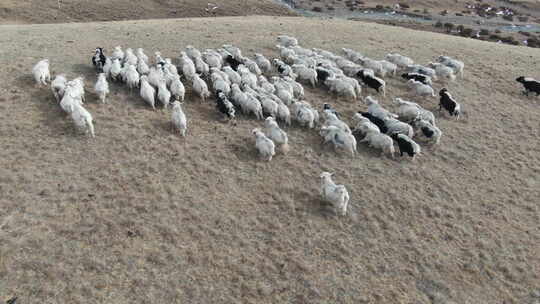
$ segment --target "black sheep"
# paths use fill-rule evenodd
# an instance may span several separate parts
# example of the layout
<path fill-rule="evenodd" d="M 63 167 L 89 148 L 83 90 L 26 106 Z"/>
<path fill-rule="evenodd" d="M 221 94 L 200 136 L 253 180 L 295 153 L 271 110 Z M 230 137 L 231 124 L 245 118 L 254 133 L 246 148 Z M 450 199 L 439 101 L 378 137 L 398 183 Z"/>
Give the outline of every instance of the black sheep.
<path fill-rule="evenodd" d="M 243 63 L 233 57 L 232 55 L 227 55 L 227 57 L 225 59 L 226 62 L 231 66 L 234 71 L 237 71 L 238 67 L 238 66 L 242 64 Z"/>
<path fill-rule="evenodd" d="M 385 124 L 384 120 L 381 119 L 372 115 L 368 112 L 360 112 L 359 110 L 358 114 L 359 113 L 364 117 L 368 118 L 371 122 L 377 126 L 381 132 L 382 133 L 387 133 L 388 129 Z"/>
<path fill-rule="evenodd" d="M 401 77 L 408 80 L 413 79 L 427 85 L 431 85 L 432 84 L 431 79 L 429 76 L 417 73 L 405 73 L 401 75 Z"/>
<path fill-rule="evenodd" d="M 217 91 L 216 106 L 217 110 L 221 113 L 225 115 L 230 119 L 235 117 L 235 109 L 233 104 L 229 101 L 227 97 L 223 92 L 219 91 Z"/>
<path fill-rule="evenodd" d="M 536 93 L 536 97 L 540 95 L 540 82 L 532 78 L 528 77 L 521 76 L 516 79 L 516 81 L 521 83 L 524 86 L 525 90 L 523 93 L 524 94 L 528 96 L 530 95 L 527 95 L 531 92 Z"/>
<path fill-rule="evenodd" d="M 404 153 L 406 153 L 411 157 L 414 159 L 415 155 L 420 153 L 420 149 L 419 145 L 414 142 L 414 141 L 404 134 L 395 133 L 390 136 L 398 143 L 398 146 L 400 150 L 400 156 L 403 156 Z"/>
<path fill-rule="evenodd" d="M 442 88 L 439 93 L 440 96 L 439 111 L 441 111 L 443 107 L 451 116 L 455 116 L 459 118 L 461 110 L 460 108 L 460 104 L 456 102 L 446 88 Z"/>
<path fill-rule="evenodd" d="M 330 77 L 330 73 L 326 69 L 320 68 L 316 68 L 317 76 L 317 78 L 318 82 L 323 83 Z"/>
<path fill-rule="evenodd" d="M 93 57 L 92 58 L 92 62 L 96 69 L 98 73 L 102 73 L 103 71 L 103 66 L 104 66 L 106 62 L 106 58 L 104 54 L 103 48 L 99 47 L 95 49 L 95 53 Z"/>

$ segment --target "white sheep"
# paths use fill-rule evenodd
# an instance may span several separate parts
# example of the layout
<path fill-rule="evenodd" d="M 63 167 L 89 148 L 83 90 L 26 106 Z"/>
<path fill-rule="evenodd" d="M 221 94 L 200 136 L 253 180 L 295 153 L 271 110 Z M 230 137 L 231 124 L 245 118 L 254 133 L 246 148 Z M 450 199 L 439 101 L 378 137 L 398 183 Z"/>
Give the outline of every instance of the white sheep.
<path fill-rule="evenodd" d="M 195 68 L 197 73 L 203 75 L 208 75 L 210 71 L 210 67 L 201 57 L 197 57 L 193 60 L 195 60 L 194 65 L 195 63 Z"/>
<path fill-rule="evenodd" d="M 276 90 L 275 86 L 271 83 L 269 82 L 265 76 L 261 75 L 258 78 L 258 84 L 266 93 L 270 94 L 274 94 Z"/>
<path fill-rule="evenodd" d="M 282 80 L 283 85 L 287 86 L 291 89 L 293 93 L 293 97 L 299 99 L 303 99 L 305 94 L 303 86 L 292 78 L 288 76 L 283 77 L 284 82 Z"/>
<path fill-rule="evenodd" d="M 99 97 L 99 98 L 102 103 L 106 103 L 106 97 L 109 93 L 109 87 L 108 82 L 107 82 L 105 73 L 99 73 L 97 81 L 94 87 L 94 90 Z"/>
<path fill-rule="evenodd" d="M 150 71 L 149 67 L 146 61 L 142 60 L 138 60 L 137 65 L 137 72 L 141 75 L 148 75 Z"/>
<path fill-rule="evenodd" d="M 320 130 L 320 134 L 323 138 L 323 144 L 330 142 L 333 144 L 334 149 L 339 147 L 344 149 L 348 151 L 353 157 L 356 153 L 357 149 L 357 142 L 355 137 L 351 134 L 344 131 L 336 126 L 331 125 L 329 126 L 322 126 Z"/>
<path fill-rule="evenodd" d="M 257 53 L 255 53 L 255 61 L 260 69 L 261 69 L 263 73 L 268 73 L 271 71 L 272 67 L 271 63 L 270 62 L 264 55 Z"/>
<path fill-rule="evenodd" d="M 131 48 L 127 48 L 125 52 L 124 59 L 123 61 L 124 65 L 137 65 L 138 61 L 138 59 L 136 55 L 134 54 L 132 49 Z"/>
<path fill-rule="evenodd" d="M 140 95 L 142 99 L 152 107 L 152 109 L 155 109 L 155 90 L 152 86 L 148 81 L 148 76 L 144 75 L 140 77 Z"/>
<path fill-rule="evenodd" d="M 69 86 L 66 87 L 66 92 L 61 100 L 59 104 L 62 110 L 68 114 L 72 114 L 73 108 L 75 104 L 82 105 L 82 102 L 79 95 L 74 94 L 70 94 Z"/>
<path fill-rule="evenodd" d="M 172 81 L 170 87 L 170 91 L 173 98 L 177 99 L 183 102 L 185 97 L 185 87 L 183 83 L 181 82 L 180 77 L 179 75 L 175 75 L 175 76 Z"/>
<path fill-rule="evenodd" d="M 104 64 L 102 69 L 106 76 L 106 77 L 110 79 L 111 77 L 111 70 L 113 62 L 110 57 L 106 57 L 105 64 Z"/>
<path fill-rule="evenodd" d="M 155 61 L 154 59 L 156 66 L 162 65 L 166 62 L 165 61 L 162 56 L 161 52 L 157 51 L 153 54 L 155 54 Z"/>
<path fill-rule="evenodd" d="M 431 124 L 435 126 L 435 119 L 434 114 L 430 111 L 423 108 L 416 103 L 404 100 L 400 98 L 395 98 L 394 101 L 399 107 L 397 111 L 396 111 L 398 115 L 400 120 L 407 122 L 410 122 L 418 118 L 428 121 Z"/>
<path fill-rule="evenodd" d="M 410 58 L 396 53 L 397 54 L 387 54 L 385 57 L 386 60 L 397 65 L 397 66 L 401 68 L 405 68 L 410 65 L 414 65 L 414 61 Z"/>
<path fill-rule="evenodd" d="M 137 48 L 136 51 L 136 55 L 139 61 L 142 61 L 148 64 L 148 60 L 149 60 L 148 56 L 144 53 L 144 49 L 140 48 Z M 145 74 L 143 73 L 142 73 L 140 74 Z"/>
<path fill-rule="evenodd" d="M 438 144 L 442 135 L 442 131 L 437 127 L 429 122 L 429 121 L 422 119 L 417 119 L 413 121 L 413 124 L 417 131 L 415 134 L 419 137 L 423 138 L 428 141 L 430 141 L 434 144 Z"/>
<path fill-rule="evenodd" d="M 120 60 L 119 61 L 119 62 L 123 62 L 125 54 L 124 53 L 122 50 L 121 46 L 116 46 L 114 49 L 111 57 L 113 61 L 116 59 Z"/>
<path fill-rule="evenodd" d="M 136 69 L 135 65 L 129 65 L 127 71 L 125 75 L 126 83 L 130 91 L 134 88 L 138 88 L 140 80 L 140 78 L 139 74 Z"/>
<path fill-rule="evenodd" d="M 302 126 L 306 126 L 312 130 L 315 126 L 316 119 L 316 115 L 312 108 L 311 108 L 305 104 L 300 102 L 293 102 L 292 105 L 293 116 L 298 123 Z"/>
<path fill-rule="evenodd" d="M 68 82 L 66 88 L 66 92 L 70 92 L 68 93 L 73 97 L 81 99 L 81 103 L 85 101 L 84 76 L 80 76 Z"/>
<path fill-rule="evenodd" d="M 464 66 L 465 66 L 463 62 L 452 58 L 447 56 L 438 56 L 437 61 L 453 69 L 454 73 L 460 75 L 463 79 L 464 70 Z"/>
<path fill-rule="evenodd" d="M 291 116 L 289 108 L 278 98 L 276 101 L 278 103 L 278 107 L 277 118 L 283 121 L 289 126 L 291 125 Z"/>
<path fill-rule="evenodd" d="M 433 80 L 437 80 L 437 75 L 436 71 L 432 68 L 431 68 L 416 64 L 414 64 L 406 67 L 405 71 L 411 73 L 416 73 L 428 76 L 432 78 Z"/>
<path fill-rule="evenodd" d="M 385 74 L 390 74 L 393 76 L 395 76 L 399 66 L 391 62 L 384 60 L 382 60 L 378 62 L 380 62 L 382 66 L 385 71 Z"/>
<path fill-rule="evenodd" d="M 249 69 L 242 65 L 240 65 L 237 70 L 239 73 L 241 77 L 241 84 L 245 84 L 251 86 L 249 87 L 256 88 L 257 86 L 257 76 L 249 71 Z"/>
<path fill-rule="evenodd" d="M 316 86 L 317 82 L 317 74 L 316 70 L 312 68 L 308 68 L 307 66 L 299 64 L 293 64 L 292 67 L 294 73 L 297 74 L 299 80 L 301 80 L 305 81 L 309 83 L 314 87 Z"/>
<path fill-rule="evenodd" d="M 415 79 L 409 79 L 411 80 L 407 81 L 407 85 L 415 94 L 415 95 L 423 97 L 435 97 L 435 93 L 432 87 L 428 85 L 422 83 L 422 82 L 414 80 Z"/>
<path fill-rule="evenodd" d="M 171 118 L 172 124 L 174 129 L 178 130 L 180 132 L 181 136 L 185 137 L 187 128 L 187 121 L 186 116 L 181 107 L 182 103 L 177 100 L 175 100 L 172 104 L 172 109 Z"/>
<path fill-rule="evenodd" d="M 381 132 L 378 126 L 373 123 L 367 118 L 363 116 L 359 113 L 355 113 L 353 116 L 353 120 L 357 121 L 357 123 L 354 129 L 353 128 L 353 133 L 360 132 L 365 135 L 366 134 L 371 131 L 377 132 Z"/>
<path fill-rule="evenodd" d="M 329 78 L 325 81 L 325 85 L 329 87 L 331 92 L 335 92 L 338 96 L 342 96 L 350 99 L 354 102 L 357 98 L 356 90 L 355 89 L 350 83 L 345 80 L 336 78 Z"/>
<path fill-rule="evenodd" d="M 223 60 L 220 54 L 213 52 L 206 51 L 204 52 L 203 53 L 203 60 L 207 63 L 210 68 L 215 67 L 213 68 L 221 69 L 221 68 L 223 64 Z"/>
<path fill-rule="evenodd" d="M 377 100 L 370 96 L 365 97 L 365 102 L 368 106 L 368 112 L 372 115 L 378 118 L 383 120 L 387 118 L 388 117 L 396 118 L 399 116 L 395 114 L 390 112 L 381 106 Z"/>
<path fill-rule="evenodd" d="M 193 81 L 192 79 L 193 84 L 192 87 L 194 92 L 200 97 L 203 102 L 207 99 L 206 98 L 210 97 L 210 93 L 207 86 L 206 82 L 202 79 L 200 77 L 197 73 L 193 75 Z"/>
<path fill-rule="evenodd" d="M 367 142 L 369 146 L 377 149 L 381 150 L 381 157 L 385 152 L 392 158 L 394 157 L 395 150 L 392 138 L 385 134 L 378 132 L 373 131 L 369 131 L 363 139 L 358 142 Z"/>
<path fill-rule="evenodd" d="M 35 64 L 32 70 L 32 73 L 35 81 L 38 86 L 45 85 L 47 85 L 47 82 L 50 81 L 49 60 L 50 59 L 44 59 Z"/>
<path fill-rule="evenodd" d="M 180 64 L 182 68 L 182 72 L 183 74 L 188 80 L 193 81 L 194 78 L 196 74 L 196 69 L 194 64 L 192 60 L 187 56 L 185 52 L 181 52 Z"/>
<path fill-rule="evenodd" d="M 288 139 L 287 133 L 281 129 L 276 121 L 273 117 L 267 117 L 264 124 L 267 136 L 276 144 L 280 146 L 282 153 L 286 154 L 289 150 Z"/>
<path fill-rule="evenodd" d="M 185 53 L 186 51 L 187 56 L 193 60 L 194 60 L 197 58 L 201 58 L 202 56 L 201 52 L 196 48 L 191 45 L 187 45 L 186 48 Z"/>
<path fill-rule="evenodd" d="M 362 54 L 351 49 L 346 48 L 342 48 L 342 50 L 344 53 L 346 58 L 356 63 L 359 63 L 361 59 L 365 58 L 364 57 Z"/>
<path fill-rule="evenodd" d="M 386 71 L 381 62 L 365 57 L 364 58 L 360 60 L 360 63 L 364 68 L 373 70 L 376 76 L 384 77 L 386 72 Z"/>
<path fill-rule="evenodd" d="M 273 141 L 267 137 L 266 137 L 264 133 L 259 130 L 261 129 L 256 128 L 252 130 L 256 140 L 255 146 L 258 151 L 260 155 L 268 161 L 271 161 L 272 158 L 275 154 L 275 145 Z"/>
<path fill-rule="evenodd" d="M 77 103 L 73 103 L 72 106 L 71 116 L 77 128 L 85 131 L 90 133 L 91 137 L 95 137 L 92 115 L 81 105 Z"/>
<path fill-rule="evenodd" d="M 277 38 L 277 40 L 278 44 L 285 47 L 289 47 L 296 46 L 298 45 L 298 41 L 295 37 L 284 35 L 279 35 Z"/>
<path fill-rule="evenodd" d="M 248 58 L 244 58 L 243 63 L 249 70 L 252 73 L 258 76 L 262 74 L 262 72 L 256 62 Z"/>
<path fill-rule="evenodd" d="M 385 125 L 387 128 L 387 134 L 392 134 L 397 133 L 406 135 L 411 138 L 414 136 L 414 131 L 412 126 L 406 123 L 400 121 L 396 119 L 389 117 L 387 117 L 384 121 Z"/>
<path fill-rule="evenodd" d="M 343 75 L 338 75 L 340 76 L 335 76 L 339 79 L 345 81 L 351 85 L 354 89 L 357 97 L 361 95 L 362 90 L 361 86 L 357 80 L 351 77 L 350 77 Z"/>
<path fill-rule="evenodd" d="M 51 89 L 54 96 L 57 102 L 61 101 L 64 95 L 66 87 L 67 81 L 65 74 L 58 74 L 51 83 Z"/>
<path fill-rule="evenodd" d="M 243 112 L 247 114 L 248 113 L 253 113 L 257 118 L 261 120 L 264 119 L 263 110 L 261 102 L 251 93 L 245 93 L 246 98 L 243 104 L 241 102 L 241 107 Z"/>
<path fill-rule="evenodd" d="M 157 98 L 164 107 L 164 109 L 167 109 L 169 105 L 171 96 L 171 92 L 167 89 L 166 83 L 163 80 L 158 86 L 157 91 L 158 89 Z"/>
<path fill-rule="evenodd" d="M 241 84 L 242 79 L 239 73 L 235 71 L 229 66 L 224 66 L 222 69 L 222 70 L 227 76 L 230 83 Z"/>
<path fill-rule="evenodd" d="M 263 111 L 272 117 L 277 117 L 278 107 L 278 103 L 271 98 L 263 94 L 259 99 L 263 109 Z"/>
<path fill-rule="evenodd" d="M 335 114 L 328 110 L 323 111 L 323 116 L 325 120 L 324 123 L 325 126 L 335 126 L 347 133 L 352 133 L 348 125 L 337 117 Z"/>
<path fill-rule="evenodd" d="M 333 173 L 325 172 L 321 172 L 320 177 L 321 183 L 320 194 L 323 200 L 324 201 L 331 204 L 334 208 L 335 212 L 345 216 L 347 211 L 349 199 L 349 195 L 347 190 L 344 185 L 336 185 L 332 179 Z"/>
<path fill-rule="evenodd" d="M 443 79 L 441 80 L 449 81 L 453 81 L 457 78 L 456 77 L 452 68 L 445 65 L 441 63 L 429 63 L 428 66 L 429 67 L 434 69 L 437 77 Z"/>
<path fill-rule="evenodd" d="M 122 69 L 122 67 L 120 63 L 120 59 L 116 58 L 114 60 L 113 58 L 112 64 L 110 70 L 110 76 L 113 81 L 117 81 L 120 80 L 120 76 Z"/>
<path fill-rule="evenodd" d="M 165 63 L 163 67 L 165 71 L 167 71 L 173 75 L 179 75 L 177 68 L 173 63 L 172 65 L 172 59 L 170 58 L 165 58 Z"/>

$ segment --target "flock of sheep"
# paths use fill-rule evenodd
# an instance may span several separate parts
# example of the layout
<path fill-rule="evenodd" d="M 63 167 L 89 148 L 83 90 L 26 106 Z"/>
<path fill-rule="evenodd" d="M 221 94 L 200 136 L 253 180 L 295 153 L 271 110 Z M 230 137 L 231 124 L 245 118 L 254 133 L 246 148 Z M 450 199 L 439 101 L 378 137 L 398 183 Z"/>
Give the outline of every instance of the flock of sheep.
<path fill-rule="evenodd" d="M 320 124 L 319 132 L 324 143 L 330 143 L 336 148 L 344 149 L 354 156 L 357 150 L 357 138 L 391 157 L 395 154 L 394 141 L 402 157 L 405 152 L 414 159 L 422 150 L 412 138 L 421 138 L 435 144 L 439 142 L 443 132 L 435 125 L 435 114 L 416 103 L 399 98 L 392 99 L 397 109 L 394 114 L 383 107 L 380 102 L 370 95 L 363 99 L 368 111 L 360 111 L 352 117 L 356 124 L 352 129 L 343 121 L 339 112 L 327 103 L 323 106 L 321 124 L 318 110 L 305 100 L 303 83 L 315 87 L 319 86 L 347 100 L 355 101 L 359 99 L 363 88 L 373 90 L 384 98 L 386 94 L 386 83 L 383 78 L 395 76 L 398 70 L 410 89 L 418 98 L 432 98 L 436 96 L 432 85 L 434 81 L 448 82 L 455 81 L 457 75 L 463 76 L 464 65 L 461 61 L 445 56 L 438 57 L 436 61 L 424 66 L 415 64 L 411 58 L 398 54 L 388 54 L 384 60 L 374 60 L 350 49 L 342 49 L 344 57 L 318 48 L 308 49 L 300 46 L 296 38 L 282 35 L 276 39 L 280 58 L 269 59 L 261 54 L 255 54 L 253 59 L 243 56 L 240 49 L 229 44 L 217 49 L 207 49 L 202 52 L 192 46 L 188 46 L 180 54 L 178 67 L 168 58 L 162 58 L 161 53 L 156 51 L 153 64 L 141 48 L 135 50 L 116 47 L 108 58 L 101 47 L 96 49 L 92 61 L 98 73 L 94 89 L 101 102 L 105 104 L 109 89 L 108 81 L 125 83 L 130 90 L 138 90 L 141 98 L 154 109 L 160 104 L 166 110 L 172 102 L 171 120 L 174 127 L 184 137 L 188 128 L 187 119 L 182 107 L 186 91 L 184 83 L 204 102 L 214 94 L 216 109 L 224 118 L 233 119 L 240 113 L 264 120 L 264 132 L 257 128 L 252 130 L 255 140 L 255 147 L 263 158 L 270 161 L 276 153 L 277 146 L 283 154 L 289 150 L 287 133 L 279 127 L 278 121 L 288 126 L 294 121 L 301 126 L 312 129 Z M 71 115 L 75 125 L 95 136 L 91 115 L 83 106 L 85 99 L 84 79 L 80 77 L 69 81 L 60 73 L 51 83 L 51 89 L 62 110 Z M 321 194 L 324 200 L 331 203 L 342 215 L 346 213 L 349 196 L 344 186 L 334 184 L 331 173 L 323 172 L 321 176 Z M 444 87 L 440 92 L 439 112 L 442 108 L 458 119 L 462 111 L 460 105 Z M 33 75 L 38 85 L 46 85 L 50 80 L 49 61 L 45 58 L 34 66 Z"/>

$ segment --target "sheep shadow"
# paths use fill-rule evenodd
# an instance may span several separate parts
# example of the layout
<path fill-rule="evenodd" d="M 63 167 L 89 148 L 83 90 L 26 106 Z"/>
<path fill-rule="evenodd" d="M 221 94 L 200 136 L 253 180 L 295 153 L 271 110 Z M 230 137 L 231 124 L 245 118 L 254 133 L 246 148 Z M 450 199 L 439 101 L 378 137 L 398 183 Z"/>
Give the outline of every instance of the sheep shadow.
<path fill-rule="evenodd" d="M 231 153 L 235 155 L 238 161 L 242 162 L 251 163 L 256 162 L 254 163 L 262 162 L 267 163 L 267 161 L 263 160 L 259 155 L 254 143 L 251 138 L 246 138 L 243 142 L 239 143 L 235 142 L 231 142 L 228 146 Z M 274 161 L 275 155 L 273 159 Z"/>
<path fill-rule="evenodd" d="M 72 67 L 72 73 L 80 74 L 86 78 L 84 79 L 90 79 L 92 76 L 97 79 L 97 73 L 94 67 L 90 64 L 74 64 Z"/>
<path fill-rule="evenodd" d="M 160 130 L 167 133 L 164 134 L 177 134 L 181 138 L 180 133 L 176 130 L 174 128 L 170 120 L 166 120 L 155 118 L 151 118 L 150 121 L 151 125 L 152 125 L 154 130 Z"/>
<path fill-rule="evenodd" d="M 24 90 L 28 88 L 28 87 L 35 88 L 36 88 L 36 83 L 34 77 L 30 74 L 24 74 L 14 79 L 14 83 L 13 84 L 17 87 Z"/>
<path fill-rule="evenodd" d="M 27 75 L 23 75 L 15 79 L 15 85 L 20 88 L 29 93 L 29 97 L 28 101 L 39 111 L 39 122 L 54 134 L 77 136 L 77 133 L 70 129 L 71 121 L 69 114 L 65 113 L 60 107 L 49 88 L 50 87 L 34 88 L 35 87 L 28 88 L 28 84 L 33 82 L 33 78 Z M 19 95 L 14 95 L 14 100 L 22 97 Z"/>

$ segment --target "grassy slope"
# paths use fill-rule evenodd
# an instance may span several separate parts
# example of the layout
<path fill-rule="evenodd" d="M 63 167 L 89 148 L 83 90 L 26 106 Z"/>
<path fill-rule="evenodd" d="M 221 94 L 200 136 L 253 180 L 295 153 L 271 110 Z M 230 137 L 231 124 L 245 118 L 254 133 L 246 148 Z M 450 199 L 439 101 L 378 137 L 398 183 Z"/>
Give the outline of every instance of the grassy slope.
<path fill-rule="evenodd" d="M 5 0 L 0 3 L 0 23 L 54 23 L 77 22 L 105 21 L 189 17 L 202 17 L 213 16 L 205 11 L 208 1 L 220 7 L 215 11 L 217 16 L 240 16 L 248 14 L 290 16 L 295 14 L 270 0 L 223 0 L 207 1 L 185 0 L 117 0 L 113 1 L 107 0 L 94 0 L 90 1 L 84 0 Z"/>
<path fill-rule="evenodd" d="M 354 22 L 256 16 L 248 18 L 192 19 L 80 24 L 1 26 L 0 65 L 8 68 L 0 78 L 0 131 L 2 142 L 0 157 L 0 290 L 2 297 L 17 295 L 25 303 L 61 302 L 68 303 L 231 303 L 503 303 L 529 303 L 533 291 L 540 289 L 539 174 L 539 100 L 519 97 L 520 89 L 512 79 L 538 65 L 538 51 L 392 27 Z M 158 47 L 166 56 L 175 56 L 187 43 L 202 48 L 232 43 L 241 47 L 247 55 L 256 51 L 274 56 L 274 38 L 281 33 L 295 34 L 305 46 L 336 50 L 346 46 L 379 58 L 388 52 L 401 52 L 423 63 L 442 53 L 465 60 L 466 78 L 448 86 L 469 113 L 462 121 L 437 118 L 444 134 L 440 147 L 426 148 L 417 162 L 379 158 L 375 152 L 360 144 L 357 159 L 320 147 L 317 133 L 294 127 L 288 129 L 292 150 L 288 156 L 279 155 L 269 164 L 257 160 L 250 130 L 262 124 L 252 119 L 239 118 L 235 127 L 219 123 L 214 107 L 188 95 L 185 107 L 191 125 L 185 141 L 169 131 L 169 112 L 149 110 L 137 96 L 115 86 L 108 105 L 97 104 L 89 89 L 87 107 L 95 117 L 97 137 L 92 140 L 74 134 L 71 122 L 56 105 L 48 89 L 35 89 L 28 72 L 39 58 L 49 57 L 54 73 L 85 74 L 89 88 L 95 79 L 90 64 L 90 53 L 97 45 L 143 47 L 150 53 Z M 323 169 L 335 172 L 337 182 L 347 184 L 352 197 L 349 217 L 335 217 L 322 206 L 317 196 L 318 176 Z M 337 100 L 321 90 L 307 89 L 307 100 L 318 106 L 330 101 L 349 118 L 362 106 Z M 402 81 L 389 80 L 389 96 L 407 96 Z M 436 100 L 422 102 L 426 108 L 436 109 Z M 389 97 L 382 103 L 391 108 Z"/>

